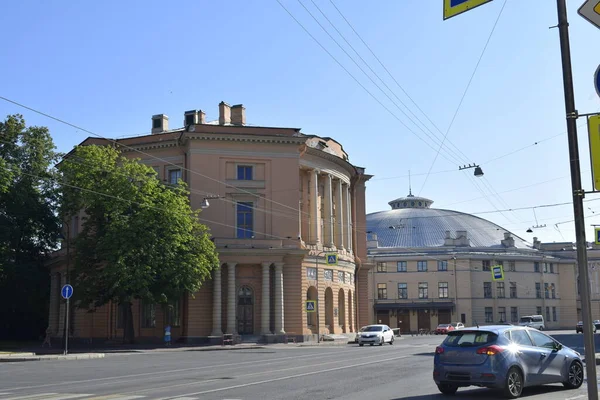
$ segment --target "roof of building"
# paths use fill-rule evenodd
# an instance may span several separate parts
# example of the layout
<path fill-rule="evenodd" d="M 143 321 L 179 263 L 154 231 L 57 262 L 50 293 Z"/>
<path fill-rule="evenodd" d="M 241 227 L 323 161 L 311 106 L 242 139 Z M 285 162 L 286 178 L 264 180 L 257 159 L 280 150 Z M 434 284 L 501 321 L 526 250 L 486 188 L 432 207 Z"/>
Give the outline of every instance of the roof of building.
<path fill-rule="evenodd" d="M 367 231 L 369 235 L 376 234 L 378 242 L 377 248 L 427 248 L 444 246 L 448 240 L 458 240 L 465 230 L 468 242 L 457 243 L 453 245 L 474 248 L 504 248 L 511 247 L 519 249 L 532 249 L 532 246 L 523 239 L 513 234 L 495 223 L 473 215 L 451 210 L 430 208 L 432 200 L 411 195 L 390 201 L 393 209 L 367 214 Z M 508 237 L 514 238 L 514 246 L 505 246 L 501 243 Z"/>

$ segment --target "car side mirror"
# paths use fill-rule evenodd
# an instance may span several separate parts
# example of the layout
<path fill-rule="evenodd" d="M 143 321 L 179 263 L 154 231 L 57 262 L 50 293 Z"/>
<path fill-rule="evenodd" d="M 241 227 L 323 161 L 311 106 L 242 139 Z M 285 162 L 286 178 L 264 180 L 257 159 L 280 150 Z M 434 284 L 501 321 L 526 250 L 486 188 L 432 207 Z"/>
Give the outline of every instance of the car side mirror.
<path fill-rule="evenodd" d="M 554 351 L 559 351 L 563 348 L 562 344 L 558 343 L 555 343 L 554 347 Z"/>

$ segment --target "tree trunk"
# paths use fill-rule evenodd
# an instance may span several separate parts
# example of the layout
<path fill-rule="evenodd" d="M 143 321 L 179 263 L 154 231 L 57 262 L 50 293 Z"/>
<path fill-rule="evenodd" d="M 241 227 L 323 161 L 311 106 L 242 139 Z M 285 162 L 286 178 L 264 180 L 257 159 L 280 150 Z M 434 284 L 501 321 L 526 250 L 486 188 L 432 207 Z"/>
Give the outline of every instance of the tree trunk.
<path fill-rule="evenodd" d="M 127 301 L 122 304 L 123 308 L 123 319 L 124 327 L 123 332 L 124 330 L 123 343 L 126 344 L 132 344 L 134 341 L 134 328 L 132 310 L 132 303 L 129 301 Z"/>

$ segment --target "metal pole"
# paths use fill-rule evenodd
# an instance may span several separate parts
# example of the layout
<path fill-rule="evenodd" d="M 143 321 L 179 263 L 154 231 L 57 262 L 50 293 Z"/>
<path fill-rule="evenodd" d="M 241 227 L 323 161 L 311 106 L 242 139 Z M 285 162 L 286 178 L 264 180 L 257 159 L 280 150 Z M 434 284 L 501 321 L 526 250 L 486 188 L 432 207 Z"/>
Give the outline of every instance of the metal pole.
<path fill-rule="evenodd" d="M 70 273 L 69 269 L 70 265 L 70 226 L 68 222 L 67 227 L 67 236 L 66 240 L 67 248 L 67 257 L 66 272 L 66 276 L 65 283 L 68 284 L 70 283 L 69 273 Z M 68 327 L 69 302 L 67 298 L 66 307 L 65 318 L 64 323 L 63 338 L 63 342 L 64 354 L 66 354 L 67 348 L 67 338 L 69 330 Z"/>
<path fill-rule="evenodd" d="M 67 308 L 66 312 L 66 316 L 65 321 L 66 321 L 65 325 L 68 326 L 69 320 L 69 306 L 70 302 L 69 298 L 67 298 L 66 303 Z M 67 333 L 65 337 L 65 344 L 64 355 L 67 355 L 68 353 L 68 327 L 66 330 Z"/>
<path fill-rule="evenodd" d="M 584 339 L 587 381 L 588 399 L 598 400 L 598 392 L 596 371 L 594 338 L 592 328 L 592 322 L 589 279 L 587 268 L 587 245 L 585 235 L 583 200 L 584 194 L 581 184 L 581 177 L 578 147 L 577 129 L 576 122 L 577 114 L 575 106 L 572 70 L 571 61 L 566 0 L 557 0 L 558 20 L 563 76 L 566 117 L 568 136 L 571 176 L 573 195 L 573 201 L 577 248 L 577 258 L 581 296 L 582 311 L 584 327 L 583 331 Z"/>

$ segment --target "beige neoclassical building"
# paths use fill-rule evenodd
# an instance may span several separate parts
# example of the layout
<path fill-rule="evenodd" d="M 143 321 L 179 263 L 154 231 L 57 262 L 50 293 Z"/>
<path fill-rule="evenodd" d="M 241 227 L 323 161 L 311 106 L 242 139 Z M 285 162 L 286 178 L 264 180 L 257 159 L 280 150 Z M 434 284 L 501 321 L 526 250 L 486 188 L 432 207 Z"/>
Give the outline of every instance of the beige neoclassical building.
<path fill-rule="evenodd" d="M 522 316 L 543 315 L 547 329 L 566 328 L 573 329 L 580 318 L 579 296 L 577 290 L 577 273 L 572 244 L 551 245 L 541 243 L 535 238 L 533 243 L 529 243 L 513 233 L 489 221 L 474 215 L 431 207 L 433 200 L 410 195 L 389 201 L 390 209 L 367 215 L 368 252 L 370 262 L 375 264 L 369 276 L 369 301 L 370 321 L 386 323 L 405 332 L 433 331 L 439 323 L 461 322 L 467 325 L 505 323 L 517 324 Z M 496 265 L 503 265 L 504 275 L 502 280 L 494 280 L 491 268 Z M 595 310 L 600 310 L 596 299 Z M 593 318 L 600 319 L 600 313 Z"/>
<path fill-rule="evenodd" d="M 236 333 L 245 338 L 269 340 L 285 333 L 301 340 L 314 340 L 318 335 L 351 333 L 368 322 L 367 285 L 369 265 L 366 260 L 365 182 L 370 179 L 363 168 L 352 165 L 341 144 L 332 138 L 304 134 L 298 129 L 246 125 L 245 109 L 242 105 L 230 106 L 223 102 L 219 106 L 219 121 L 206 122 L 204 111 L 188 111 L 183 114 L 183 128 L 169 129 L 169 118 L 163 114 L 152 116 L 152 134 L 120 139 L 115 141 L 126 156 L 136 158 L 155 169 L 158 178 L 168 184 L 183 180 L 190 186 L 192 208 L 203 208 L 200 218 L 210 229 L 221 263 L 199 292 L 185 296 L 167 307 L 135 301 L 134 306 L 134 335 L 140 340 L 155 340 L 161 337 L 166 323 L 173 327 L 174 340 L 203 341 L 220 337 L 224 333 Z M 122 314 L 118 304 L 110 303 L 94 310 L 76 309 L 70 330 L 75 338 L 98 340 L 118 340 L 122 335 Z M 50 262 L 52 281 L 50 304 L 50 326 L 57 336 L 62 335 L 65 306 L 60 296 L 60 286 L 65 283 L 66 245 Z M 75 237 L 82 221 L 76 218 L 68 224 L 70 237 Z M 106 140 L 89 138 L 81 144 L 109 144 Z M 337 254 L 337 264 L 326 265 L 327 254 Z M 317 306 L 314 312 L 306 312 L 307 300 L 314 300 Z"/>

